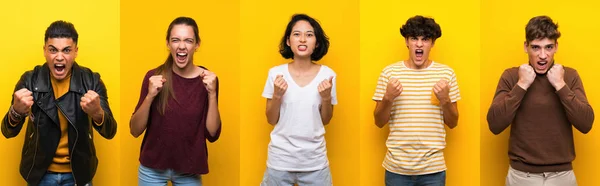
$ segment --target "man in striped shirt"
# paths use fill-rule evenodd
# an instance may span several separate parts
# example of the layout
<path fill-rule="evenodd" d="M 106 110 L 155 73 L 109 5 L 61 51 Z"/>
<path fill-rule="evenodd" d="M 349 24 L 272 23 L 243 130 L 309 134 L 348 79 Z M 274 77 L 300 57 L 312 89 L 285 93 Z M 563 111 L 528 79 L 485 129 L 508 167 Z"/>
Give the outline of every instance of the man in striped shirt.
<path fill-rule="evenodd" d="M 392 64 L 384 68 L 378 80 L 378 84 L 373 99 L 377 103 L 374 113 L 376 125 L 380 128 L 389 123 L 390 132 L 386 144 L 388 150 L 382 166 L 386 169 L 385 180 L 387 186 L 436 185 L 445 185 L 446 169 L 443 153 L 445 146 L 445 130 L 444 123 L 450 128 L 457 127 L 458 117 L 457 101 L 461 99 L 455 73 L 451 68 L 446 65 L 435 62 L 429 59 L 429 53 L 435 42 L 441 35 L 441 28 L 433 19 L 420 16 L 416 16 L 407 20 L 400 30 L 409 52 L 409 59 Z"/>

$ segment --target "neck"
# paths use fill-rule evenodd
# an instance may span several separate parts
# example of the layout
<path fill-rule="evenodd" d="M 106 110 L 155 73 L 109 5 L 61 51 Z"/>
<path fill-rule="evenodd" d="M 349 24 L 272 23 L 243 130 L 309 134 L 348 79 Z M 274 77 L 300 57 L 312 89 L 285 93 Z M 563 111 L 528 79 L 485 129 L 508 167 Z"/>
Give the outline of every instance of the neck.
<path fill-rule="evenodd" d="M 288 65 L 293 66 L 291 67 L 300 71 L 305 71 L 309 70 L 312 66 L 313 64 L 310 58 L 294 58 L 294 61 L 293 61 Z"/>
<path fill-rule="evenodd" d="M 195 68 L 194 64 L 190 62 L 183 68 L 178 68 L 177 65 L 173 64 L 172 67 L 173 72 L 182 77 L 189 77 L 193 76 L 194 72 L 195 72 Z"/>
<path fill-rule="evenodd" d="M 417 66 L 412 58 L 408 58 L 410 59 L 404 61 L 404 65 L 411 69 L 417 69 L 415 70 L 424 69 L 430 66 L 432 62 L 431 60 L 427 59 L 425 59 L 425 61 L 422 65 L 418 66 Z"/>

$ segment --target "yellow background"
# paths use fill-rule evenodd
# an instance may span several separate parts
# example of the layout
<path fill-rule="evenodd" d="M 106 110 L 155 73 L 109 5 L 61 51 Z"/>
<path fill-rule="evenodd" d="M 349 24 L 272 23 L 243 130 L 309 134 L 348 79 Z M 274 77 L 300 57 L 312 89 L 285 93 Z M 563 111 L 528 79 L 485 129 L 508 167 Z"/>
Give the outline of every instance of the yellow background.
<path fill-rule="evenodd" d="M 361 185 L 367 186 L 374 185 L 384 185 L 384 169 L 381 165 L 387 150 L 385 144 L 389 131 L 387 124 L 383 129 L 378 128 L 374 123 L 373 113 L 376 103 L 371 99 L 374 93 L 378 77 L 385 66 L 399 61 L 408 59 L 408 50 L 399 29 L 409 18 L 418 14 L 434 18 L 441 28 L 442 36 L 436 42 L 431 51 L 430 59 L 448 65 L 455 70 L 462 99 L 458 101 L 459 117 L 459 122 L 457 127 L 453 129 L 446 128 L 447 133 L 446 142 L 445 157 L 447 168 L 447 186 L 475 185 L 479 184 L 479 133 L 478 114 L 479 96 L 479 62 L 480 57 L 479 40 L 479 1 L 469 0 L 455 1 L 388 1 L 384 2 L 372 1 L 361 1 L 360 8 L 360 139 L 360 165 Z"/>
<path fill-rule="evenodd" d="M 595 81 L 600 77 L 597 72 L 599 66 L 596 61 L 595 55 L 598 51 L 599 38 L 596 31 L 600 28 L 599 24 L 593 23 L 598 16 L 597 3 L 593 4 L 574 1 L 564 1 L 552 0 L 541 2 L 509 0 L 511 1 L 488 1 L 482 2 L 482 8 L 481 19 L 481 83 L 480 121 L 481 125 L 481 185 L 499 186 L 503 185 L 508 169 L 508 140 L 510 128 L 506 130 L 496 137 L 489 130 L 486 118 L 488 110 L 501 74 L 505 69 L 527 63 L 527 56 L 522 45 L 525 40 L 525 26 L 531 18 L 540 15 L 549 15 L 558 25 L 562 35 L 558 40 L 558 50 L 555 56 L 557 63 L 576 69 L 581 77 L 584 85 L 588 100 L 598 114 L 598 96 L 600 89 Z M 599 185 L 598 169 L 600 163 L 598 159 L 600 140 L 600 134 L 596 131 L 597 121 L 590 132 L 585 135 L 574 129 L 576 157 L 573 166 L 579 185 Z"/>
<path fill-rule="evenodd" d="M 43 64 L 45 60 L 43 52 L 45 30 L 51 23 L 57 20 L 65 20 L 73 23 L 79 35 L 78 45 L 79 49 L 78 56 L 75 60 L 81 65 L 91 68 L 94 72 L 99 72 L 107 88 L 110 106 L 116 120 L 120 120 L 120 92 L 119 58 L 120 54 L 119 37 L 119 0 L 91 1 L 61 1 L 60 5 L 55 1 L 2 1 L 0 8 L 0 24 L 2 28 L 0 32 L 0 48 L 2 59 L 0 71 L 2 79 L 0 87 L 0 113 L 4 116 L 10 106 L 14 87 L 22 74 L 28 70 L 32 70 L 34 66 Z M 119 170 L 120 142 L 122 131 L 118 131 L 116 136 L 110 141 L 103 138 L 94 131 L 95 142 L 99 163 L 98 169 L 93 181 L 93 185 L 117 185 L 120 178 Z M 19 173 L 19 163 L 21 159 L 21 152 L 25 129 L 25 125 L 20 134 L 15 138 L 8 140 L 2 136 L 0 140 L 0 160 L 0 185 L 27 185 Z M 118 127 L 122 127 L 124 123 L 120 122 Z"/>
<path fill-rule="evenodd" d="M 433 17 L 441 26 L 443 34 L 432 50 L 431 59 L 448 65 L 454 69 L 457 75 L 462 98 L 458 104 L 460 116 L 458 128 L 447 130 L 446 162 L 448 167 L 447 185 L 503 185 L 508 165 L 508 131 L 496 136 L 489 131 L 485 118 L 499 78 L 503 70 L 527 62 L 527 56 L 523 50 L 524 26 L 531 17 L 544 14 L 551 16 L 560 25 L 559 30 L 563 33 L 556 56 L 557 62 L 577 69 L 584 83 L 588 99 L 594 108 L 598 107 L 597 95 L 600 90 L 593 82 L 599 76 L 594 56 L 600 40 L 594 31 L 600 29 L 593 21 L 597 16 L 596 4 L 552 0 L 541 2 L 462 0 L 458 2 L 434 1 L 423 2 L 397 1 L 311 1 L 299 3 L 240 0 L 207 2 L 178 2 L 177 6 L 171 4 L 113 0 L 103 1 L 72 1 L 57 3 L 38 0 L 34 2 L 2 1 L 0 8 L 0 34 L 1 63 L 6 68 L 0 68 L 0 113 L 5 113 L 10 105 L 14 86 L 21 74 L 44 62 L 42 46 L 44 31 L 51 22 L 61 19 L 73 22 L 80 35 L 78 63 L 100 73 L 108 89 L 112 111 L 119 124 L 117 135 L 110 142 L 96 134 L 96 147 L 100 162 L 94 181 L 94 185 L 136 185 L 139 153 L 142 137 L 134 138 L 129 134 L 129 119 L 138 99 L 143 76 L 149 70 L 164 62 L 168 54 L 165 41 L 165 35 L 169 23 L 178 16 L 191 16 L 199 23 L 202 43 L 196 55 L 195 64 L 205 66 L 216 73 L 220 80 L 220 109 L 224 128 L 218 142 L 208 145 L 210 174 L 203 176 L 204 185 L 258 185 L 266 167 L 267 146 L 272 128 L 265 120 L 265 100 L 261 95 L 269 67 L 289 62 L 278 54 L 278 45 L 291 15 L 295 13 L 306 13 L 318 19 L 331 40 L 330 52 L 318 63 L 331 67 L 338 75 L 337 90 L 339 103 L 335 108 L 331 124 L 326 127 L 328 154 L 335 185 L 383 185 L 384 169 L 380 166 L 386 152 L 385 141 L 389 130 L 376 128 L 372 119 L 375 102 L 371 100 L 379 73 L 386 65 L 409 58 L 399 28 L 407 19 L 418 14 Z M 594 128 L 587 136 L 575 131 L 576 157 L 574 168 L 579 185 L 594 185 L 600 183 L 597 173 L 600 137 Z M 18 171 L 23 138 L 21 134 L 13 139 L 0 138 L 0 168 L 0 185 L 26 185 Z"/>
<path fill-rule="evenodd" d="M 311 0 L 300 3 L 284 1 L 263 1 L 241 0 L 241 23 L 241 68 L 245 70 L 241 71 L 241 132 L 241 181 L 242 185 L 259 185 L 266 169 L 267 149 L 273 127 L 267 123 L 265 113 L 266 99 L 261 96 L 266 81 L 268 70 L 272 67 L 292 61 L 283 59 L 278 51 L 279 42 L 283 36 L 287 24 L 294 13 L 305 13 L 319 21 L 326 34 L 330 37 L 330 46 L 328 54 L 316 63 L 327 65 L 337 73 L 337 91 L 338 105 L 334 106 L 333 118 L 325 128 L 326 132 L 327 151 L 334 185 L 357 185 L 359 178 L 359 148 L 358 97 L 359 45 L 358 1 L 327 1 Z"/>
<path fill-rule="evenodd" d="M 239 46 L 239 1 L 193 1 L 177 1 L 177 5 L 168 3 L 164 1 L 139 3 L 121 1 L 121 46 L 122 50 L 121 61 L 121 81 L 122 89 L 121 94 L 123 98 L 121 124 L 119 128 L 122 138 L 121 172 L 122 176 L 121 185 L 137 185 L 137 180 L 140 148 L 143 137 L 133 138 L 129 132 L 129 120 L 138 100 L 143 79 L 147 71 L 156 67 L 164 62 L 169 54 L 166 43 L 166 32 L 171 21 L 180 16 L 186 16 L 194 18 L 199 27 L 200 37 L 202 41 L 198 50 L 194 56 L 194 64 L 204 66 L 216 73 L 219 79 L 219 107 L 222 123 L 222 132 L 219 140 L 208 144 L 209 174 L 202 176 L 204 185 L 239 185 L 239 162 L 240 158 L 239 143 L 239 93 L 240 89 Z"/>

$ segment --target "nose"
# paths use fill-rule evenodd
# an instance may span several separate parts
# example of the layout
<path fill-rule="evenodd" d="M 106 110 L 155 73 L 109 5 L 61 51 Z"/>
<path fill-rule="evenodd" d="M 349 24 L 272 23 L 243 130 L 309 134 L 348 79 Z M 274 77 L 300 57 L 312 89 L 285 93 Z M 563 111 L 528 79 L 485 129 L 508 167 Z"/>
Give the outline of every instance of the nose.
<path fill-rule="evenodd" d="M 303 33 L 300 37 L 300 42 L 306 42 L 306 37 Z"/>
<path fill-rule="evenodd" d="M 543 49 L 544 50 L 541 50 L 540 54 L 538 56 L 540 59 L 545 60 L 548 56 L 548 52 L 547 51 Z"/>
<path fill-rule="evenodd" d="M 177 48 L 181 50 L 185 50 L 186 49 L 186 45 L 182 42 L 180 42 L 179 41 L 178 46 Z"/>
<path fill-rule="evenodd" d="M 58 53 L 58 54 L 55 58 L 56 61 L 62 62 L 65 58 L 64 59 L 64 54 L 62 53 Z"/>
<path fill-rule="evenodd" d="M 424 45 L 422 40 L 420 39 L 418 39 L 416 43 L 416 46 L 420 48 L 421 47 Z"/>

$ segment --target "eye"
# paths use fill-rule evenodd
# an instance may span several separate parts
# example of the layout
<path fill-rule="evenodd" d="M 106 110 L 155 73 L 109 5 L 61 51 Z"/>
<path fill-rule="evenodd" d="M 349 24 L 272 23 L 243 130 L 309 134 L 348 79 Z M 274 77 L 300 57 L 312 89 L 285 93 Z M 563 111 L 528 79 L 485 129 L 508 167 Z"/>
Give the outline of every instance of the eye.
<path fill-rule="evenodd" d="M 193 40 L 189 39 L 185 40 L 187 42 L 185 43 L 192 44 L 195 42 Z"/>
<path fill-rule="evenodd" d="M 419 39 L 416 37 L 410 37 L 410 40 L 417 41 Z"/>
<path fill-rule="evenodd" d="M 69 54 L 71 51 L 71 49 L 67 49 L 69 48 L 63 50 L 64 53 Z"/>
<path fill-rule="evenodd" d="M 555 47 L 552 45 L 548 45 L 550 46 L 546 46 L 546 49 L 551 50 Z"/>
<path fill-rule="evenodd" d="M 315 35 L 311 33 L 310 33 L 308 34 L 307 35 L 307 36 L 312 37 Z"/>
<path fill-rule="evenodd" d="M 179 42 L 179 39 L 172 39 L 171 42 L 175 43 Z"/>
<path fill-rule="evenodd" d="M 297 33 L 293 33 L 293 36 L 299 36 L 301 34 Z"/>
<path fill-rule="evenodd" d="M 52 53 L 56 53 L 59 51 L 55 48 L 51 48 L 48 50 Z"/>

